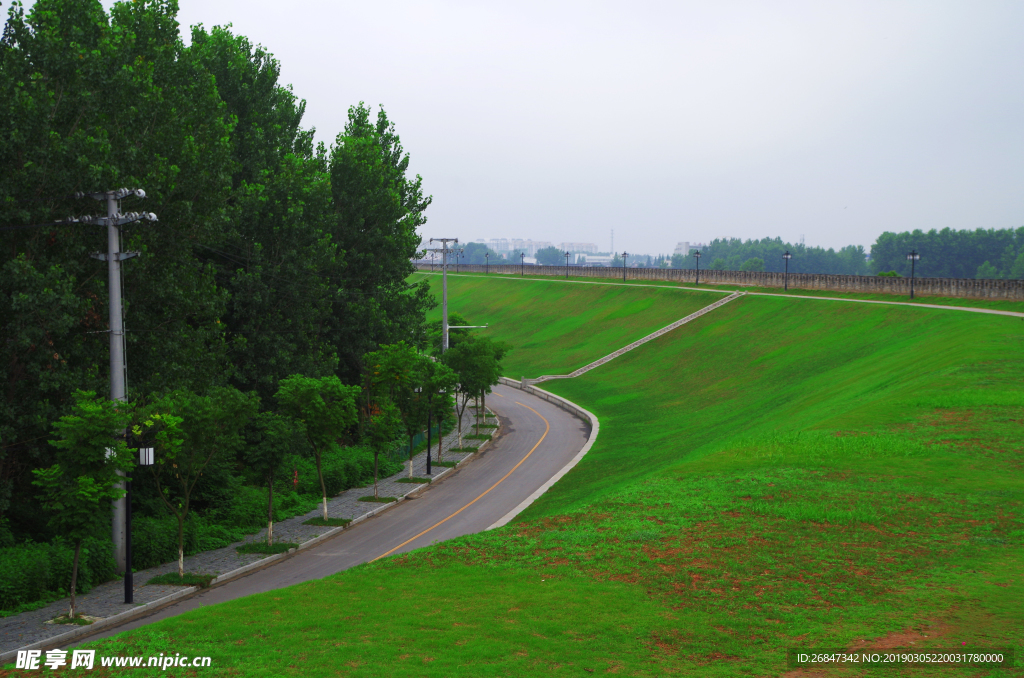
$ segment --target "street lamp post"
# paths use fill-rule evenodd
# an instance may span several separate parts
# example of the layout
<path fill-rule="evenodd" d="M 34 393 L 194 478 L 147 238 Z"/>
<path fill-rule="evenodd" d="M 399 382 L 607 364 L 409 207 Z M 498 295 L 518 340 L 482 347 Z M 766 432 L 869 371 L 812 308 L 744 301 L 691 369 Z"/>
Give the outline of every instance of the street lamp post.
<path fill-rule="evenodd" d="M 624 251 L 622 254 L 623 262 L 623 280 L 625 283 L 626 279 L 626 263 L 628 254 Z"/>
<path fill-rule="evenodd" d="M 133 592 L 134 588 L 132 564 L 132 475 L 130 471 L 125 476 L 126 501 L 125 524 L 125 560 L 124 585 L 124 604 L 133 604 Z M 139 448 L 139 466 L 151 466 L 154 462 L 154 447 Z"/>
<path fill-rule="evenodd" d="M 915 267 L 916 261 L 920 259 L 920 254 L 916 252 L 916 248 L 906 255 L 907 256 L 907 260 L 911 261 L 912 267 L 912 271 L 910 289 L 910 299 L 914 299 L 914 287 Z"/>
<path fill-rule="evenodd" d="M 447 272 L 448 262 L 447 257 L 448 253 L 454 253 L 455 249 L 449 249 L 448 245 L 450 241 L 458 245 L 458 238 L 431 238 L 429 242 L 432 243 L 435 239 L 442 243 L 442 247 L 439 248 L 442 255 L 442 354 L 448 349 L 448 321 L 447 298 Z"/>
<path fill-rule="evenodd" d="M 699 285 L 699 259 L 701 255 L 700 250 L 694 252 L 694 256 L 696 264 L 696 271 L 695 286 Z"/>
<path fill-rule="evenodd" d="M 566 258 L 566 271 L 565 276 L 567 280 L 569 276 L 569 260 L 570 254 L 567 250 L 564 254 Z"/>
<path fill-rule="evenodd" d="M 485 274 L 489 274 L 489 252 L 485 252 Z"/>
<path fill-rule="evenodd" d="M 788 262 L 792 257 L 791 253 L 787 250 L 782 256 L 783 256 L 785 263 L 784 291 L 788 291 Z"/>
<path fill-rule="evenodd" d="M 521 255 L 521 277 L 525 276 L 524 275 L 525 267 L 525 253 L 521 251 L 520 257 Z"/>
<path fill-rule="evenodd" d="M 433 252 L 431 252 L 431 272 L 435 271 L 434 270 L 434 261 L 435 253 Z"/>

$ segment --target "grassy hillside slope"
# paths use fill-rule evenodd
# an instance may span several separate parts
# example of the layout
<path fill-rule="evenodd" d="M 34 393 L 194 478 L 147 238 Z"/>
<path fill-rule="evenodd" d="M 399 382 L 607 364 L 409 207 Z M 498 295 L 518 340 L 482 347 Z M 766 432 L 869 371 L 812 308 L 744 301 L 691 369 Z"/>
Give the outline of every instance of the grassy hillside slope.
<path fill-rule="evenodd" d="M 508 527 L 363 566 L 334 577 L 197 611 L 114 639 L 103 650 L 138 653 L 180 648 L 214 656 L 215 675 L 487 676 L 577 675 L 610 672 L 626 675 L 785 676 L 785 648 L 1010 647 L 1024 653 L 1024 584 L 1021 573 L 1024 436 L 1024 321 L 1012 318 L 922 309 L 747 296 L 578 378 L 544 385 L 595 412 L 601 418 L 601 435 L 584 461 Z M 507 304 L 510 282 L 493 280 L 472 289 L 480 305 L 504 303 L 493 336 L 510 340 L 546 330 L 534 307 L 552 304 L 563 291 L 537 283 L 526 299 Z M 942 676 L 1014 675 L 1000 670 L 943 667 Z M 612 292 L 598 287 L 597 304 L 614 305 Z M 863 671 L 837 670 L 805 675 L 863 675 Z"/>
<path fill-rule="evenodd" d="M 459 312 L 473 324 L 491 324 L 484 334 L 510 342 L 514 348 L 504 362 L 505 374 L 511 378 L 536 377 L 545 374 L 566 374 L 725 297 L 721 293 L 697 292 L 667 288 L 655 291 L 643 288 L 596 285 L 552 285 L 550 280 L 520 280 L 513 277 L 478 277 L 451 275 L 448 280 L 449 292 L 449 312 Z M 419 275 L 428 279 L 435 294 L 441 298 L 441 275 Z M 439 306 L 428 316 L 432 321 L 442 317 Z"/>

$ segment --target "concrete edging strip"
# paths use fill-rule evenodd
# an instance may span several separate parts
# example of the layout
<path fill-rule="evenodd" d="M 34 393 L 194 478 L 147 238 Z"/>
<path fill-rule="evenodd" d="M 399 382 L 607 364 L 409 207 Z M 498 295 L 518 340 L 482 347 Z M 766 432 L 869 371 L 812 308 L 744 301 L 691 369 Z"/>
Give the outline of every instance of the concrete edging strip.
<path fill-rule="evenodd" d="M 580 418 L 591 425 L 591 430 L 587 441 L 578 453 L 554 475 L 518 505 L 493 524 L 486 529 L 491 530 L 504 526 L 529 506 L 579 463 L 591 448 L 599 432 L 599 420 L 595 415 L 566 399 L 534 386 L 524 386 L 519 382 L 501 376 L 500 380 L 502 384 L 525 391 L 542 398 Z"/>
<path fill-rule="evenodd" d="M 94 622 L 87 626 L 81 626 L 69 632 L 38 641 L 0 654 L 0 664 L 16 659 L 18 651 L 49 649 L 53 647 L 58 647 L 76 639 L 90 635 L 110 626 L 115 626 L 151 612 L 154 608 L 158 608 L 182 598 L 187 597 L 199 591 L 199 587 L 192 586 L 183 589 L 151 602 Z"/>

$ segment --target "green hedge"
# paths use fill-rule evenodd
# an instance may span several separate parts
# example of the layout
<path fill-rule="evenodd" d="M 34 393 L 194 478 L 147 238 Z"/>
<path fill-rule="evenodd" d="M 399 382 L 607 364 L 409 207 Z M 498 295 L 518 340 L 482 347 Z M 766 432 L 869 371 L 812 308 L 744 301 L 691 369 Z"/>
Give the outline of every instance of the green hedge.
<path fill-rule="evenodd" d="M 73 547 L 58 539 L 50 543 L 29 543 L 0 549 L 0 610 L 12 610 L 21 605 L 68 595 L 74 551 Z M 239 483 L 226 494 L 232 498 L 225 506 L 202 516 L 193 513 L 185 523 L 183 544 L 186 555 L 227 546 L 266 524 L 266 489 Z M 314 462 L 311 458 L 295 456 L 290 459 L 275 480 L 275 522 L 306 513 L 316 507 L 321 492 Z M 154 517 L 135 514 L 133 518 L 133 567 L 137 571 L 177 560 L 177 520 L 172 516 Z M 333 496 L 349 488 L 366 486 L 373 478 L 373 453 L 364 448 L 334 448 L 323 455 L 323 469 L 328 495 Z M 86 593 L 96 585 L 116 578 L 116 569 L 109 540 L 90 538 L 83 543 L 77 585 L 78 593 Z M 380 455 L 379 477 L 387 477 L 401 471 L 401 463 Z M 294 468 L 299 470 L 298 492 L 293 491 Z"/>
<path fill-rule="evenodd" d="M 327 494 L 330 498 L 352 487 L 363 487 L 373 480 L 373 456 L 370 450 L 359 447 L 345 448 L 336 447 L 324 453 L 322 460 L 322 467 Z M 294 455 L 288 458 L 275 478 L 275 487 L 279 489 L 288 488 L 304 495 L 320 496 L 321 492 L 314 460 L 310 457 Z M 402 467 L 400 461 L 392 461 L 385 455 L 379 455 L 379 477 L 384 478 L 399 472 Z M 296 469 L 298 473 L 298 483 L 297 488 L 293 483 Z"/>
<path fill-rule="evenodd" d="M 51 543 L 29 543 L 0 549 L 0 609 L 8 610 L 55 595 L 66 595 L 70 588 L 74 551 L 74 546 L 60 540 L 55 540 Z M 110 542 L 93 538 L 83 541 L 76 588 L 79 593 L 87 593 L 96 585 L 115 578 L 116 570 Z"/>

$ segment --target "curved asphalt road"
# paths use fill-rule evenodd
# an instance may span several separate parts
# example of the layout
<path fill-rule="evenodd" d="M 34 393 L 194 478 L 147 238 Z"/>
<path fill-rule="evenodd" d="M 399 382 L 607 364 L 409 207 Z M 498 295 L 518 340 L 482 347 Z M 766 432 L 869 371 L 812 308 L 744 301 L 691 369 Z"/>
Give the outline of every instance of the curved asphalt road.
<path fill-rule="evenodd" d="M 291 558 L 200 593 L 142 617 L 77 642 L 110 636 L 194 609 L 319 578 L 386 556 L 405 552 L 459 536 L 483 531 L 514 509 L 570 461 L 582 448 L 588 436 L 587 426 L 578 419 L 546 401 L 519 390 L 498 385 L 486 403 L 501 419 L 501 432 L 482 453 L 439 483 L 428 487 L 417 499 L 409 500 L 311 548 L 297 552 Z"/>

